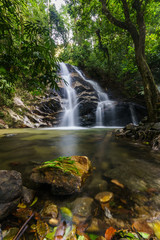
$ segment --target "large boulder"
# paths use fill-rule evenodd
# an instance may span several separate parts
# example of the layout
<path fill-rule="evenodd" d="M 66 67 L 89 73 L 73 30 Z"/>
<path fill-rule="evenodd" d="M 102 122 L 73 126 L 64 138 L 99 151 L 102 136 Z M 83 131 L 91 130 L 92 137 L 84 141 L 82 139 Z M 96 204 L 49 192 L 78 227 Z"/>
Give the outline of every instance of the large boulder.
<path fill-rule="evenodd" d="M 22 194 L 22 182 L 21 173 L 18 172 L 13 170 L 12 171 L 4 170 L 0 170 L 0 220 L 1 220 L 9 215 L 12 210 L 16 207 L 19 201 Z"/>
<path fill-rule="evenodd" d="M 88 176 L 91 169 L 91 163 L 87 156 L 73 156 L 68 159 L 73 162 L 73 166 L 69 165 L 68 167 L 66 163 L 61 165 L 61 168 L 57 167 L 52 167 L 48 165 L 49 166 L 45 167 L 42 165 L 36 168 L 34 168 L 31 175 L 31 179 L 36 183 L 41 184 L 46 184 L 51 186 L 51 190 L 53 194 L 58 195 L 68 195 L 76 192 L 80 192 L 82 187 L 83 186 L 85 181 Z"/>

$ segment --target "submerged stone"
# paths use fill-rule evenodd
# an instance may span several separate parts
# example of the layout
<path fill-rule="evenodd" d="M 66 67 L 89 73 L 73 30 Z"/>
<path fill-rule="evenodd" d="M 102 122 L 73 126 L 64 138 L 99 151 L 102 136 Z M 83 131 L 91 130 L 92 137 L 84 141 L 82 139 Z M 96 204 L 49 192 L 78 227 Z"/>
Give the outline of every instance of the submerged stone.
<path fill-rule="evenodd" d="M 37 168 L 33 169 L 31 176 L 31 179 L 36 183 L 43 184 L 47 184 L 52 187 L 51 188 L 52 193 L 56 195 L 67 195 L 72 194 L 76 192 L 80 192 L 83 185 L 84 185 L 85 181 L 88 176 L 91 169 L 91 163 L 87 156 L 73 156 L 69 158 L 73 163 L 73 166 L 72 164 L 68 166 L 66 164 L 62 164 L 60 168 L 59 166 L 53 167 L 48 165 L 48 167 L 43 167 L 43 165 Z"/>
<path fill-rule="evenodd" d="M 88 218 L 92 216 L 92 207 L 94 200 L 92 198 L 88 197 L 80 197 L 82 198 L 78 198 L 74 201 L 73 206 L 72 213 L 73 211 L 74 215 L 78 216 L 79 217 L 87 219 Z"/>

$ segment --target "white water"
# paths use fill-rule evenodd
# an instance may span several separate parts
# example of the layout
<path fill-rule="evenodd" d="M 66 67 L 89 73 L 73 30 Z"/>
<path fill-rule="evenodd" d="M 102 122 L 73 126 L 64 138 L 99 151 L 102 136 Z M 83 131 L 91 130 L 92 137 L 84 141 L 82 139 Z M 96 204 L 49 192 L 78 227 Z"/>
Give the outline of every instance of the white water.
<path fill-rule="evenodd" d="M 64 115 L 62 119 L 61 126 L 73 127 L 78 125 L 78 115 L 77 100 L 75 90 L 72 88 L 71 83 L 71 77 L 67 67 L 64 63 L 60 63 L 60 72 L 62 79 L 66 81 L 67 83 L 68 84 L 64 84 L 64 86 L 66 90 L 67 95 L 67 99 L 63 99 L 63 104 L 62 102 L 63 107 L 65 110 Z"/>
<path fill-rule="evenodd" d="M 82 77 L 83 80 L 89 82 L 98 94 L 99 100 L 97 107 L 96 114 L 96 126 L 104 126 L 104 115 L 106 110 L 109 109 L 110 109 L 111 113 L 111 119 L 112 117 L 114 121 L 115 114 L 115 110 L 114 105 L 115 107 L 115 101 L 111 101 L 108 96 L 97 83 L 92 80 L 90 80 L 86 79 L 84 75 L 79 71 L 77 67 L 74 67 L 74 68 L 78 74 Z"/>
<path fill-rule="evenodd" d="M 138 125 L 138 123 L 136 115 L 134 110 L 134 106 L 135 105 L 131 104 L 129 106 L 131 114 L 132 122 L 134 125 Z"/>
<path fill-rule="evenodd" d="M 116 106 L 117 102 L 115 101 L 110 100 L 107 94 L 102 89 L 97 82 L 95 82 L 92 80 L 88 80 L 85 76 L 77 67 L 73 66 L 72 66 L 81 78 L 85 81 L 89 82 L 96 92 L 98 96 L 99 101 L 97 106 L 96 115 L 96 122 L 95 127 L 101 128 L 106 127 L 106 121 L 109 120 L 109 123 L 107 127 L 113 127 L 114 125 L 117 126 L 117 119 Z M 67 86 L 65 83 L 64 88 L 65 88 L 67 97 L 61 100 L 63 100 L 62 104 L 62 108 L 65 110 L 64 113 L 62 120 L 59 127 L 68 127 L 73 129 L 79 127 L 79 119 L 78 106 L 76 93 L 74 89 L 72 87 L 71 75 L 65 63 L 60 63 L 60 67 L 61 71 L 60 72 L 62 78 L 66 83 L 67 81 Z M 129 108 L 131 116 L 132 123 L 135 125 L 138 123 L 134 107 L 134 104 L 129 104 Z M 121 125 L 122 127 L 123 123 L 123 121 Z"/>

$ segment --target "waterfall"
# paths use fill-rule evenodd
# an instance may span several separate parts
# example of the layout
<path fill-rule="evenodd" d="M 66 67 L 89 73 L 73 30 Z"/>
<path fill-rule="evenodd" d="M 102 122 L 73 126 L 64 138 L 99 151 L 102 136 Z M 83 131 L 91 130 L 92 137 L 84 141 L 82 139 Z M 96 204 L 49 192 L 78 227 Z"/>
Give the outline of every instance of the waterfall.
<path fill-rule="evenodd" d="M 60 125 L 63 126 L 73 127 L 78 125 L 78 116 L 77 99 L 76 94 L 74 89 L 72 88 L 71 83 L 71 77 L 67 67 L 65 63 L 60 63 L 60 73 L 62 78 L 65 82 L 64 87 L 66 91 L 67 97 L 68 98 L 64 99 L 63 100 L 62 106 L 64 110 L 65 109 L 63 117 Z"/>
<path fill-rule="evenodd" d="M 70 127 L 89 126 L 102 127 L 106 126 L 110 127 L 117 126 L 123 126 L 131 122 L 136 125 L 140 119 L 140 114 L 138 109 L 142 108 L 133 103 L 121 102 L 110 100 L 107 93 L 102 90 L 98 83 L 92 80 L 87 79 L 83 73 L 77 67 L 60 63 L 60 74 L 65 83 L 63 87 L 61 87 L 63 90 L 63 97 L 61 94 L 61 105 L 64 112 L 60 124 L 61 127 Z M 138 116 L 136 115 L 138 112 Z"/>
<path fill-rule="evenodd" d="M 80 75 L 83 80 L 89 82 L 98 94 L 99 100 L 97 107 L 96 114 L 96 126 L 103 126 L 105 125 L 104 121 L 105 115 L 105 111 L 107 111 L 107 109 L 110 109 L 111 121 L 115 122 L 114 121 L 115 113 L 115 101 L 110 101 L 108 95 L 102 89 L 98 84 L 98 83 L 92 80 L 90 80 L 86 79 L 86 78 L 78 68 L 74 66 L 75 71 Z"/>

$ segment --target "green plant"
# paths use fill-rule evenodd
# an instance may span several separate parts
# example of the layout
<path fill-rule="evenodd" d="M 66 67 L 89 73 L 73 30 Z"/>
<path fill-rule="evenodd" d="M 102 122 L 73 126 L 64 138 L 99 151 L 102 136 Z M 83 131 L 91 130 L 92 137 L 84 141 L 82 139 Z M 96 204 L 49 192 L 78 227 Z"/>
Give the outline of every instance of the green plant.
<path fill-rule="evenodd" d="M 72 157 L 68 157 L 62 156 L 64 157 L 60 157 L 49 161 L 44 162 L 39 168 L 39 169 L 48 168 L 56 168 L 61 170 L 66 173 L 67 173 L 67 172 L 76 174 L 80 175 L 80 174 L 75 164 L 75 161 L 70 158 Z"/>

